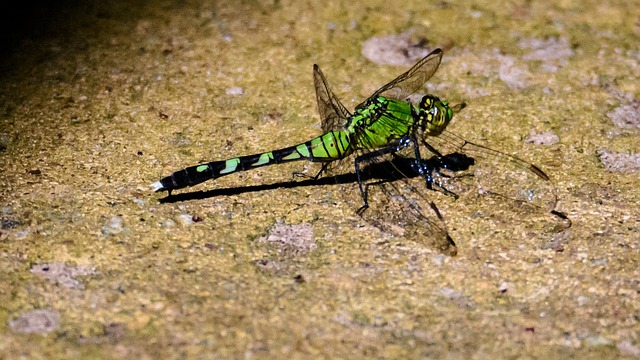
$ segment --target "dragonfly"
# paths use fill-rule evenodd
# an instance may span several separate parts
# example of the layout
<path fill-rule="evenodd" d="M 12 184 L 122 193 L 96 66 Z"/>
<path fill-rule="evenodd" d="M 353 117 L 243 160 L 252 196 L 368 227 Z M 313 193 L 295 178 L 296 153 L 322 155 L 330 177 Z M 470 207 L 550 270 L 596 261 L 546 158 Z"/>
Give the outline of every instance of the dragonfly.
<path fill-rule="evenodd" d="M 364 204 L 356 211 L 361 215 L 369 210 L 371 194 L 378 193 L 385 196 L 376 196 L 377 211 L 372 211 L 378 225 L 396 223 L 419 229 L 422 236 L 431 237 L 441 249 L 455 249 L 455 243 L 449 235 L 442 215 L 433 201 L 422 191 L 413 186 L 400 186 L 387 178 L 371 182 L 363 170 L 377 164 L 385 164 L 388 173 L 396 172 L 400 178 L 409 178 L 410 172 L 424 180 L 428 189 L 436 189 L 453 196 L 458 196 L 449 187 L 458 186 L 458 180 L 476 178 L 475 164 L 486 165 L 478 174 L 486 193 L 494 193 L 512 199 L 537 205 L 547 202 L 547 206 L 555 206 L 555 198 L 547 175 L 536 166 L 510 155 L 473 143 L 445 130 L 456 113 L 466 106 L 463 102 L 454 106 L 432 94 L 423 95 L 417 104 L 411 103 L 410 96 L 418 92 L 435 73 L 441 62 L 443 54 L 442 49 L 435 49 L 398 77 L 380 88 L 350 112 L 333 92 L 318 65 L 313 66 L 314 83 L 323 134 L 303 143 L 262 153 L 209 162 L 181 169 L 150 185 L 152 190 L 169 192 L 235 173 L 265 166 L 303 160 L 323 164 L 315 178 L 328 171 L 343 167 L 347 158 L 353 158 L 359 196 Z M 488 180 L 497 169 L 511 176 L 505 181 Z M 408 167 L 404 170 L 393 163 L 402 160 Z M 464 166 L 459 166 L 459 159 L 464 159 Z"/>

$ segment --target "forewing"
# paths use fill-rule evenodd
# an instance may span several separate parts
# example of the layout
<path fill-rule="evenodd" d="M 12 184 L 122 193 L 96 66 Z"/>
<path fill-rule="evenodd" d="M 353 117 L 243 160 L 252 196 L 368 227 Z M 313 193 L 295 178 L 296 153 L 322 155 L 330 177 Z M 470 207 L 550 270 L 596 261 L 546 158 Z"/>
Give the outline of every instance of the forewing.
<path fill-rule="evenodd" d="M 314 83 L 318 106 L 318 110 L 321 118 L 322 130 L 325 132 L 342 129 L 351 114 L 346 108 L 332 92 L 324 75 L 320 69 L 319 66 L 314 64 Z"/>
<path fill-rule="evenodd" d="M 376 97 L 381 95 L 390 98 L 403 100 L 416 92 L 434 75 L 440 64 L 443 54 L 441 49 L 436 49 L 416 63 L 413 67 L 376 91 L 372 97 Z"/>

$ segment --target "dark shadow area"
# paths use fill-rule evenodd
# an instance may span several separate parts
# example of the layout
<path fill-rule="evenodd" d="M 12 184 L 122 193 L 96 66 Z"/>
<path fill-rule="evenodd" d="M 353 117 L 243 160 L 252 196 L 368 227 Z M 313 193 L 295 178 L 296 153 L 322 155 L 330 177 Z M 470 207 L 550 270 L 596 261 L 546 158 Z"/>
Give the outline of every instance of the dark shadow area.
<path fill-rule="evenodd" d="M 445 169 L 450 172 L 465 172 L 475 164 L 475 160 L 467 155 L 460 153 L 452 153 L 440 157 L 434 156 L 428 159 L 418 161 L 414 158 L 397 156 L 382 161 L 374 162 L 364 167 L 361 174 L 361 182 L 374 186 L 407 178 L 413 178 L 421 176 L 418 169 L 422 169 L 428 173 L 433 174 Z M 339 175 L 323 177 L 316 179 L 310 178 L 299 181 L 294 180 L 270 184 L 235 187 L 183 193 L 172 195 L 159 199 L 159 203 L 171 203 L 210 198 L 220 196 L 227 196 L 284 188 L 293 188 L 311 186 L 322 186 L 355 183 L 359 180 L 354 172 Z M 564 225 L 558 228 L 564 231 L 573 225 L 567 215 L 553 208 L 549 213 Z M 433 188 L 432 191 L 439 191 L 457 197 L 457 195 L 444 188 Z M 461 176 L 470 176 L 468 173 Z M 440 176 L 446 176 L 442 172 Z"/>
<path fill-rule="evenodd" d="M 169 195 L 159 200 L 162 203 L 170 203 L 193 200 L 203 199 L 220 196 L 226 196 L 283 188 L 292 188 L 309 186 L 334 185 L 358 182 L 355 172 L 341 175 L 323 177 L 318 179 L 310 179 L 299 181 L 289 181 L 263 185 L 257 185 L 218 189 Z M 378 183 L 390 182 L 406 178 L 413 178 L 419 176 L 418 163 L 415 158 L 407 158 L 398 156 L 386 161 L 372 163 L 363 168 L 361 180 L 365 182 L 373 179 Z M 429 159 L 420 161 L 422 168 L 434 171 L 441 169 L 447 169 L 454 172 L 467 170 L 474 163 L 473 159 L 463 154 L 453 153 L 439 158 L 435 156 Z"/>
<path fill-rule="evenodd" d="M 160 199 L 159 203 L 170 203 L 203 199 L 220 196 L 226 196 L 237 195 L 245 193 L 257 192 L 282 188 L 292 188 L 310 186 L 333 185 L 356 182 L 357 180 L 355 173 L 340 175 L 327 177 L 323 177 L 318 179 L 310 179 L 299 181 L 294 180 L 274 183 L 273 184 L 245 186 L 229 188 L 225 188 L 193 192 L 189 192 L 177 194 L 172 194 Z"/>
<path fill-rule="evenodd" d="M 3 58 L 7 57 L 23 40 L 36 41 L 43 38 L 49 38 L 54 37 L 84 21 L 75 17 L 69 17 L 64 15 L 71 12 L 75 13 L 74 9 L 84 3 L 77 0 L 68 0 L 66 1 L 40 1 L 14 2 L 9 6 L 5 6 L 0 13 L 0 44 L 4 50 L 1 53 Z"/>
<path fill-rule="evenodd" d="M 109 33 L 126 33 L 135 26 L 135 22 L 147 4 L 146 2 L 107 2 L 72 0 L 62 1 L 43 1 L 15 2 L 0 11 L 0 64 L 0 79 L 13 70 L 33 68 L 40 64 L 50 62 L 58 56 L 65 56 L 69 49 L 84 51 Z"/>

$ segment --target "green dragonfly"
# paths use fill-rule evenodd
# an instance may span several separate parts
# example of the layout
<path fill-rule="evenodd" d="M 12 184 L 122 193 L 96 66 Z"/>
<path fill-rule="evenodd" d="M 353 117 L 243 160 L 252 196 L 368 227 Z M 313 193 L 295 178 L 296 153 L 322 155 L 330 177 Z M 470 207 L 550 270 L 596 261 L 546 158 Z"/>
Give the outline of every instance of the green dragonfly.
<path fill-rule="evenodd" d="M 546 175 L 537 167 L 515 157 L 469 142 L 458 136 L 445 130 L 456 112 L 463 108 L 464 104 L 453 106 L 433 95 L 424 95 L 416 106 L 409 101 L 409 97 L 418 91 L 435 73 L 442 61 L 442 49 L 436 49 L 420 60 L 410 69 L 379 89 L 351 112 L 333 94 L 324 75 L 318 66 L 314 64 L 314 81 L 323 134 L 306 142 L 277 150 L 196 165 L 179 170 L 150 185 L 154 191 L 170 191 L 191 186 L 237 172 L 269 165 L 301 160 L 322 163 L 322 168 L 315 178 L 355 154 L 353 162 L 360 196 L 364 205 L 357 211 L 362 215 L 369 207 L 369 191 L 384 191 L 387 200 L 372 215 L 380 217 L 378 224 L 394 222 L 421 227 L 423 234 L 432 237 L 441 248 L 456 247 L 446 229 L 443 218 L 435 205 L 424 193 L 411 186 L 401 196 L 399 186 L 390 181 L 366 182 L 363 169 L 375 164 L 391 164 L 391 169 L 408 178 L 407 172 L 392 164 L 394 159 L 409 159 L 408 164 L 412 172 L 425 180 L 428 188 L 440 190 L 449 195 L 456 195 L 450 188 L 459 186 L 457 180 L 475 178 L 475 165 L 487 165 L 489 173 L 481 173 L 480 181 L 485 182 L 483 191 L 496 194 L 519 201 L 555 207 L 555 192 Z M 504 181 L 489 180 L 492 171 L 511 171 L 511 178 Z M 427 202 L 427 212 L 416 201 L 406 201 L 416 194 Z M 459 169 L 454 160 L 460 158 L 467 160 L 467 165 Z M 457 170 L 464 170 L 464 175 L 457 175 Z"/>
<path fill-rule="evenodd" d="M 436 136 L 448 125 L 454 113 L 447 103 L 431 95 L 424 97 L 417 108 L 405 101 L 407 97 L 417 91 L 436 71 L 441 61 L 442 53 L 441 49 L 436 49 L 421 60 L 409 70 L 378 90 L 365 101 L 357 106 L 352 115 L 330 90 L 326 79 L 318 66 L 314 64 L 314 81 L 324 134 L 303 143 L 277 150 L 202 164 L 181 169 L 151 185 L 154 191 L 170 191 L 194 185 L 226 175 L 263 166 L 301 160 L 328 164 L 348 157 L 358 150 L 369 150 L 364 156 L 370 156 L 370 151 L 391 152 L 407 146 L 416 140 L 417 131 L 425 132 L 426 136 Z M 357 157 L 355 161 L 357 165 L 361 159 Z"/>

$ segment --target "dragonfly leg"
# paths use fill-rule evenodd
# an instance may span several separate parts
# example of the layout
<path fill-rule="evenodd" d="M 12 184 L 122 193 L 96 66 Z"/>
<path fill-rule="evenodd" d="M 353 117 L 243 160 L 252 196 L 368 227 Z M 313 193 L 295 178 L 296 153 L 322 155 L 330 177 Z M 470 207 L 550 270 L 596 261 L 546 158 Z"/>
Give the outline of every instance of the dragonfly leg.
<path fill-rule="evenodd" d="M 445 187 L 439 184 L 437 184 L 438 189 L 441 191 L 446 195 L 451 196 L 455 199 L 459 199 L 459 195 L 454 192 L 449 190 Z M 433 186 L 431 189 L 433 190 Z"/>
<path fill-rule="evenodd" d="M 450 176 L 439 171 L 438 165 L 433 166 L 426 161 L 418 160 L 414 160 L 412 166 L 418 174 L 419 174 L 425 179 L 427 190 L 436 190 L 435 187 L 447 195 L 453 196 L 456 200 L 459 196 L 455 193 L 447 189 L 439 182 L 435 181 L 434 174 L 438 176 L 449 178 Z"/>
<path fill-rule="evenodd" d="M 356 211 L 357 216 L 358 215 L 361 216 L 364 212 L 365 211 L 370 207 L 368 206 L 370 205 L 366 204 L 362 206 Z"/>
<path fill-rule="evenodd" d="M 459 195 L 452 191 L 448 190 L 444 184 L 440 181 L 435 180 L 436 176 L 440 178 L 445 178 L 450 179 L 454 177 L 440 171 L 441 168 L 443 168 L 442 163 L 441 163 L 429 169 L 428 167 L 426 170 L 426 176 L 427 188 L 430 190 L 438 190 L 446 195 L 451 196 L 456 199 L 458 199 Z M 470 174 L 466 174 L 462 176 L 473 176 Z"/>
<path fill-rule="evenodd" d="M 293 177 L 300 177 L 312 180 L 317 180 L 326 170 L 329 165 L 329 162 L 324 162 L 326 163 L 323 163 L 321 168 L 317 174 L 313 176 L 311 176 L 301 172 L 295 172 L 293 173 Z"/>
<path fill-rule="evenodd" d="M 367 153 L 357 156 L 354 161 L 356 175 L 361 196 L 363 200 L 364 204 L 357 212 L 360 214 L 369 207 L 368 198 L 367 185 L 363 186 L 361 164 L 364 162 L 368 162 L 373 159 L 383 156 L 387 154 L 394 153 L 397 151 L 397 145 L 392 145 Z"/>
<path fill-rule="evenodd" d="M 427 189 L 433 190 L 434 179 L 433 174 L 434 172 L 440 175 L 439 168 L 439 164 L 434 166 L 429 164 L 430 162 L 422 160 L 420 152 L 420 145 L 418 140 L 419 128 L 418 129 L 419 123 L 416 121 L 410 135 L 407 135 L 411 144 L 413 144 L 415 158 L 413 166 L 420 176 L 422 176 L 425 180 Z M 423 136 L 420 136 L 421 143 L 440 160 L 442 158 L 442 154 L 424 140 Z M 436 184 L 445 194 L 453 196 L 458 199 L 458 195 L 448 190 L 439 184 Z M 411 110 L 414 115 L 414 119 L 419 115 L 415 113 L 415 109 L 412 105 Z"/>
<path fill-rule="evenodd" d="M 454 163 L 450 164 L 451 160 L 448 156 L 450 155 L 444 156 L 436 149 L 423 139 L 421 139 L 422 144 L 432 153 L 433 153 L 438 160 L 436 166 L 433 166 L 433 169 L 426 169 L 427 173 L 426 177 L 427 183 L 427 188 L 434 191 L 434 184 L 445 194 L 458 199 L 459 195 L 449 190 L 439 181 L 434 181 L 434 173 L 439 177 L 448 178 L 452 178 L 453 177 L 440 171 L 440 169 L 448 169 L 454 171 L 467 170 L 473 163 L 473 159 L 465 157 L 466 162 L 461 164 Z M 474 176 L 471 174 L 466 174 L 462 176 Z"/>
<path fill-rule="evenodd" d="M 421 141 L 424 146 L 431 152 L 436 156 L 439 158 L 442 158 L 443 156 L 440 152 L 428 143 L 423 139 Z"/>
<path fill-rule="evenodd" d="M 440 174 L 439 168 L 440 164 L 433 166 L 429 166 L 430 163 L 421 159 L 420 151 L 420 147 L 415 135 L 418 131 L 414 130 L 413 132 L 414 136 L 411 137 L 414 148 L 415 157 L 414 166 L 416 170 L 425 180 L 427 189 L 433 190 L 434 180 L 433 173 Z M 442 158 L 442 154 L 421 138 L 422 144 L 438 158 Z M 448 190 L 439 184 L 435 183 L 445 194 L 454 196 L 457 200 L 458 195 Z"/>

